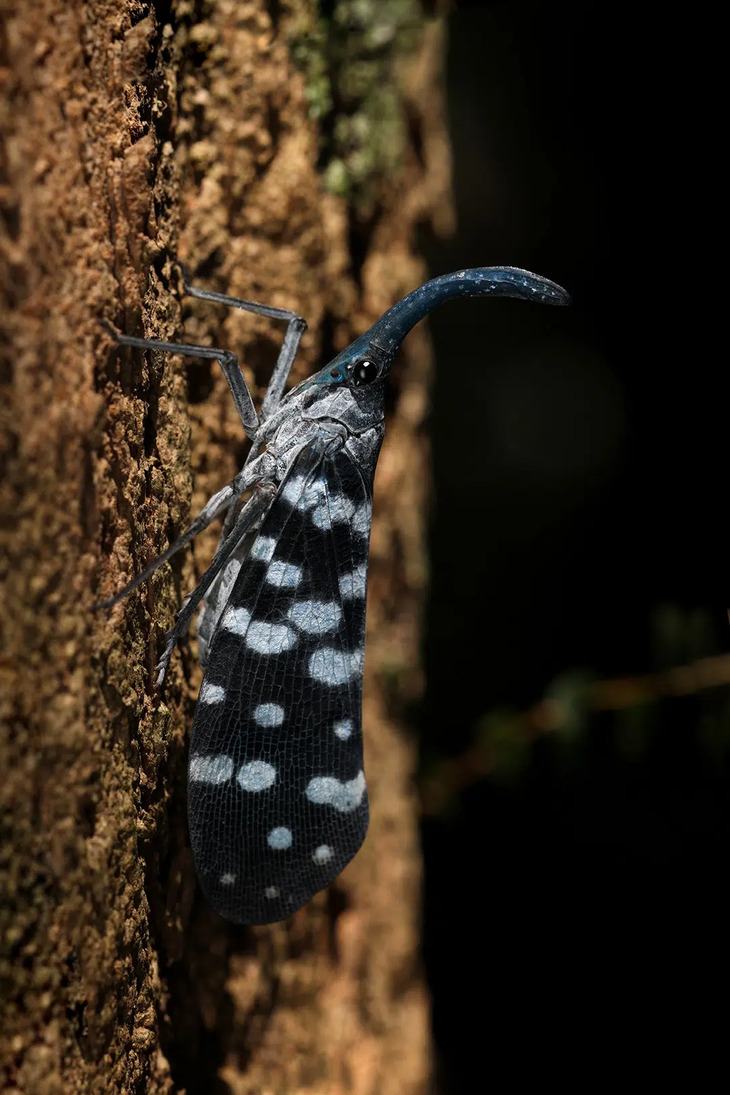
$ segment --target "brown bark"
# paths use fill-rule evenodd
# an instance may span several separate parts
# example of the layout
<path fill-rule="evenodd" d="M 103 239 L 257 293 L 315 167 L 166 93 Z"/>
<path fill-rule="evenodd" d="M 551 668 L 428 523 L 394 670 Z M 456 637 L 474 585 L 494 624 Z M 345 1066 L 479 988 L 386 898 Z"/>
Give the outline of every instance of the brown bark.
<path fill-rule="evenodd" d="M 422 542 L 427 473 L 423 427 L 429 371 L 427 336 L 415 331 L 394 374 L 388 434 L 376 482 L 364 716 L 373 823 L 365 847 L 335 886 L 286 923 L 259 929 L 235 929 L 211 913 L 197 892 L 185 824 L 186 736 L 201 675 L 193 653 L 175 657 L 162 695 L 153 688 L 153 669 L 163 632 L 212 551 L 212 536 L 107 615 L 89 611 L 162 550 L 212 491 L 234 474 L 245 447 L 225 383 L 214 367 L 159 355 L 116 352 L 98 322 L 103 315 L 125 332 L 179 338 L 183 318 L 172 259 L 182 257 L 209 287 L 295 309 L 309 320 L 297 377 L 344 344 L 425 275 L 412 241 L 417 220 L 448 218 L 448 161 L 437 86 L 443 28 L 412 0 L 381 2 L 358 24 L 353 2 L 336 3 L 329 23 L 318 19 L 313 0 L 266 4 L 261 0 L 181 0 L 152 9 L 131 0 L 5 0 L 3 292 L 7 355 L 2 372 L 2 758 L 3 835 L 1 1072 L 3 1090 L 39 1093 L 214 1091 L 217 1075 L 232 1092 L 415 1092 L 424 1090 L 429 1072 L 428 1002 L 417 957 L 420 867 L 413 788 L 414 746 L 397 713 L 419 691 L 418 638 L 425 569 Z M 185 338 L 240 349 L 245 375 L 261 390 L 282 332 L 258 317 L 185 303 Z"/>

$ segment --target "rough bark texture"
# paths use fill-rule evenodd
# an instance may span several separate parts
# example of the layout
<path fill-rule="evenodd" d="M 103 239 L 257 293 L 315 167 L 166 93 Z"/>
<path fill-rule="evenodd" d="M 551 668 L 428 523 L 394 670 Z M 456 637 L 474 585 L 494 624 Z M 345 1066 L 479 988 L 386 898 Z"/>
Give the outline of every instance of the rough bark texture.
<path fill-rule="evenodd" d="M 167 545 L 212 491 L 235 473 L 245 449 L 227 387 L 213 364 L 116 351 L 98 321 L 103 316 L 127 333 L 186 338 L 239 349 L 247 380 L 261 389 L 282 333 L 258 317 L 180 302 L 173 258 L 182 257 L 202 285 L 297 310 L 309 320 L 297 377 L 327 358 L 425 275 L 412 243 L 416 221 L 448 218 L 448 160 L 438 97 L 442 26 L 413 0 L 334 3 L 320 16 L 312 0 L 182 0 L 154 7 L 132 0 L 5 0 L 3 238 L 4 350 L 2 406 L 2 773 L 2 1088 L 12 1092 L 311 1092 L 406 1093 L 424 1090 L 429 1072 L 428 1002 L 418 963 L 419 854 L 412 777 L 415 750 L 397 714 L 419 690 L 418 615 L 425 574 L 422 548 L 426 469 L 424 430 L 429 362 L 426 334 L 414 332 L 395 372 L 387 438 L 376 482 L 364 716 L 373 823 L 365 847 L 335 887 L 287 922 L 263 929 L 234 929 L 210 912 L 197 891 L 185 823 L 186 737 L 201 676 L 194 649 L 175 657 L 163 695 L 152 686 L 162 633 L 213 550 L 212 536 L 107 615 L 89 611 Z"/>

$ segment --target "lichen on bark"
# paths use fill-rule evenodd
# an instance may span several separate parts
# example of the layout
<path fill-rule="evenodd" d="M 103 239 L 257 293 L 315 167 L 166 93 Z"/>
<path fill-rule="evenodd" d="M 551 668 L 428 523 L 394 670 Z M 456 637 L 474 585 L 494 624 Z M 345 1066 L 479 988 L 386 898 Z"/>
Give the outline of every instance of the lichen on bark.
<path fill-rule="evenodd" d="M 374 211 L 381 188 L 387 189 L 395 175 L 402 169 L 409 144 L 407 109 L 404 93 L 408 66 L 419 46 L 423 30 L 423 13 L 418 0 L 337 0 L 325 14 L 303 8 L 291 22 L 289 32 L 293 60 L 305 75 L 309 114 L 319 122 L 319 164 L 326 189 L 345 199 L 350 207 L 361 213 Z"/>

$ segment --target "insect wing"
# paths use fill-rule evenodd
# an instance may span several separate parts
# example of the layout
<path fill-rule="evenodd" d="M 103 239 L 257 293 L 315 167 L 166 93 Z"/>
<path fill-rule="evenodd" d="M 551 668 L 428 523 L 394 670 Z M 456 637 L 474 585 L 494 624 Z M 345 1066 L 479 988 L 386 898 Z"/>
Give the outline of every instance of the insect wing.
<path fill-rule="evenodd" d="M 285 918 L 333 880 L 360 848 L 368 826 L 368 802 L 364 776 L 361 717 L 367 566 L 372 490 L 340 441 L 318 442 L 303 450 L 274 501 L 236 581 L 214 637 L 194 720 L 189 765 L 189 820 L 192 846 L 201 883 L 209 901 L 223 916 L 241 923 L 267 923 Z"/>

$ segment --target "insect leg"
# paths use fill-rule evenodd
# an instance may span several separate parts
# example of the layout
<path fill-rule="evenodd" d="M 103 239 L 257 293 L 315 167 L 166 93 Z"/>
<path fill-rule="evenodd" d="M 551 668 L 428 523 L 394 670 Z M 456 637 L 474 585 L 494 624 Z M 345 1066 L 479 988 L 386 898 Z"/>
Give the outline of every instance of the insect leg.
<path fill-rule="evenodd" d="M 241 511 L 229 536 L 220 543 L 211 564 L 185 602 L 177 616 L 173 628 L 165 635 L 166 643 L 165 648 L 158 664 L 158 687 L 163 682 L 172 652 L 175 646 L 186 634 L 195 611 L 207 593 L 243 536 L 257 527 L 270 506 L 276 494 L 276 486 L 272 481 L 259 483 Z"/>
<path fill-rule="evenodd" d="M 106 328 L 118 344 L 139 348 L 169 352 L 218 361 L 228 382 L 238 413 L 247 436 L 254 442 L 259 423 L 250 392 L 239 367 L 237 355 L 222 349 L 182 343 L 143 339 L 117 333 L 105 323 Z"/>
<path fill-rule="evenodd" d="M 260 417 L 263 422 L 278 405 L 283 394 L 293 362 L 296 356 L 302 336 L 307 326 L 306 321 L 295 312 L 229 296 L 208 290 L 195 288 L 189 283 L 187 272 L 183 265 L 179 264 L 183 277 L 183 287 L 185 292 L 192 297 L 248 311 L 274 319 L 288 322 L 282 346 L 261 406 Z"/>
<path fill-rule="evenodd" d="M 155 559 L 116 594 L 109 599 L 92 606 L 92 611 L 111 608 L 144 582 L 164 563 L 185 546 L 200 532 L 207 528 L 214 519 L 230 507 L 235 511 L 235 502 L 240 495 L 240 490 L 229 483 L 210 498 L 200 513 L 182 535 L 164 552 Z"/>

